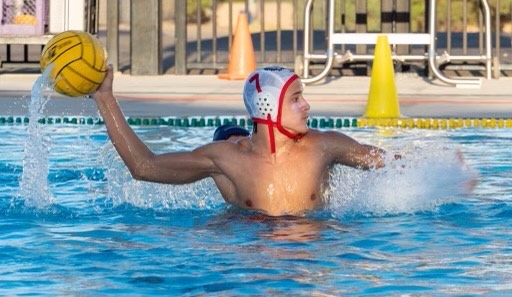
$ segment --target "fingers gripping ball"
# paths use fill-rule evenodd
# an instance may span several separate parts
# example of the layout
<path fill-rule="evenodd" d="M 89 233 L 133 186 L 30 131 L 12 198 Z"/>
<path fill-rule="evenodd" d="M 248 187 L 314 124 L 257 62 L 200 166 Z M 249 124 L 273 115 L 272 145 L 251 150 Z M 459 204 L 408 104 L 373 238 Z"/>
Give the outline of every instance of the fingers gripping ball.
<path fill-rule="evenodd" d="M 50 71 L 49 77 L 54 83 L 54 89 L 59 93 L 68 96 L 74 97 L 88 95 L 95 91 L 105 78 L 107 69 L 106 52 L 100 42 L 93 36 L 87 32 L 75 31 L 66 31 L 53 37 L 44 47 L 40 60 L 41 68 L 43 72 L 48 66 L 53 65 Z"/>

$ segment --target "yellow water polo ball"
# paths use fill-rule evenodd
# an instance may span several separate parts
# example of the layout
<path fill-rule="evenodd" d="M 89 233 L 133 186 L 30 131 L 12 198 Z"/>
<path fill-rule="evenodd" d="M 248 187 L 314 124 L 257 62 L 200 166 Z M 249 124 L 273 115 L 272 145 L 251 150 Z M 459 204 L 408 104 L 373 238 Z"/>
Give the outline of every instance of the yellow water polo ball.
<path fill-rule="evenodd" d="M 40 62 L 42 72 L 51 65 L 50 69 L 49 78 L 54 84 L 54 89 L 59 93 L 67 96 L 74 97 L 82 96 L 90 94 L 95 91 L 105 78 L 107 69 L 106 55 L 106 51 L 97 38 L 87 32 L 77 31 L 65 31 L 54 36 L 44 47 L 41 55 Z"/>

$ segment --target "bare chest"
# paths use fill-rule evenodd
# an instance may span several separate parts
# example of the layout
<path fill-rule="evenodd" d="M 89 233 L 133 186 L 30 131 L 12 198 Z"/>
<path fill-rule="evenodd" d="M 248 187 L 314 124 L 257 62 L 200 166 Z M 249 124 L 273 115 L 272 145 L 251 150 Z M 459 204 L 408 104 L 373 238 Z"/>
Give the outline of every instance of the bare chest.
<path fill-rule="evenodd" d="M 321 196 L 326 180 L 326 174 L 327 170 L 313 158 L 290 158 L 280 160 L 274 163 L 266 162 L 249 162 L 249 166 L 245 167 L 244 173 L 240 173 L 241 177 L 237 187 L 237 195 L 240 203 L 245 207 L 260 209 L 272 214 L 278 215 L 287 214 L 293 214 L 316 208 L 321 202 Z"/>

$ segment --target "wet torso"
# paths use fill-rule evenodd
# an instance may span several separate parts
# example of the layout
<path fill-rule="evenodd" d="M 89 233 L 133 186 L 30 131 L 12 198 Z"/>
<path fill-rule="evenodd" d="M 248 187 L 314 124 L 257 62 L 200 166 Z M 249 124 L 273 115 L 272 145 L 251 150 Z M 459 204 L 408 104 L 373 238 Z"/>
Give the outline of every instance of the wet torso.
<path fill-rule="evenodd" d="M 309 210 L 317 208 L 323 201 L 323 192 L 326 187 L 330 165 L 322 153 L 307 137 L 293 144 L 286 150 L 278 152 L 274 161 L 267 155 L 262 156 L 255 153 L 252 149 L 249 138 L 232 145 L 222 158 L 218 158 L 217 164 L 224 174 L 214 176 L 215 181 L 225 200 L 240 207 L 258 210 L 271 215 L 300 215 Z"/>

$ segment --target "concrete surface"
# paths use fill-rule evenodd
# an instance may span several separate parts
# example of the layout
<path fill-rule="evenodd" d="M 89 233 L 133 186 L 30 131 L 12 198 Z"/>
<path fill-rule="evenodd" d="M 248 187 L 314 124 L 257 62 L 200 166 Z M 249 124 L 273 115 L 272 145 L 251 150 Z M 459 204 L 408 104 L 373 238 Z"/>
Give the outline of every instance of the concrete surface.
<path fill-rule="evenodd" d="M 150 76 L 132 76 L 116 72 L 114 83 L 114 90 L 127 116 L 228 116 L 247 115 L 241 97 L 243 81 L 220 80 L 216 76 L 206 75 L 197 76 L 193 75 L 183 76 L 172 75 Z M 430 81 L 415 75 L 398 73 L 395 78 L 402 115 L 409 117 L 479 117 L 512 118 L 512 78 L 503 78 L 496 80 L 483 80 L 481 88 L 458 88 L 446 85 L 437 80 Z M 370 82 L 370 77 L 337 77 L 312 85 L 305 86 L 304 95 L 310 103 L 312 116 L 337 116 L 356 117 L 364 114 Z M 38 74 L 0 74 L 0 115 L 27 115 L 32 86 Z M 94 100 L 79 98 L 68 98 L 55 94 L 47 104 L 45 114 L 54 116 L 75 115 L 97 116 Z"/>

